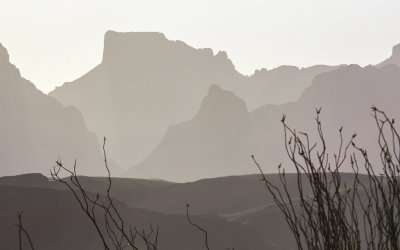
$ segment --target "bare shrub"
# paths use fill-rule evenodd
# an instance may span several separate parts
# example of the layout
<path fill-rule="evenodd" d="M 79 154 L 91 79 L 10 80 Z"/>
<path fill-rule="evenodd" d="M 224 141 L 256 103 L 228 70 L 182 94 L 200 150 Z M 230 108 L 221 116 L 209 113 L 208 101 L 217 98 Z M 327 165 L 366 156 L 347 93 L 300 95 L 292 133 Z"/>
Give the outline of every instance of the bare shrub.
<path fill-rule="evenodd" d="M 319 142 L 312 143 L 307 133 L 298 132 L 287 125 L 285 114 L 281 120 L 284 128 L 285 149 L 297 175 L 296 182 L 298 192 L 296 196 L 288 191 L 288 185 L 285 175 L 285 169 L 280 165 L 278 166 L 279 184 L 273 184 L 264 173 L 254 156 L 252 157 L 262 176 L 262 180 L 273 197 L 276 204 L 284 215 L 288 225 L 296 241 L 298 249 L 400 249 L 400 187 L 399 183 L 400 143 L 400 138 L 394 126 L 394 120 L 389 118 L 384 112 L 372 106 L 372 113 L 378 129 L 378 141 L 380 164 L 372 164 L 366 150 L 355 143 L 356 134 L 344 142 L 341 127 L 339 130 L 340 146 L 331 161 L 329 156 L 320 119 L 320 113 L 321 109 L 317 109 L 316 126 Z M 339 171 L 344 164 L 349 165 L 353 171 L 353 179 L 344 181 L 343 173 Z M 305 195 L 304 187 L 311 188 L 311 194 Z"/>

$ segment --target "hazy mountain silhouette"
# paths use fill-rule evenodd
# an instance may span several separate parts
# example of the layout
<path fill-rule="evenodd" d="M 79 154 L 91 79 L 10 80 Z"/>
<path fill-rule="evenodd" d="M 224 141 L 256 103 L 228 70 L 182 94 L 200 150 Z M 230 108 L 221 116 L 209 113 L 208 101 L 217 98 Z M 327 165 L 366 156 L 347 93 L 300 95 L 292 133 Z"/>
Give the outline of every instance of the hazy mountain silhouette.
<path fill-rule="evenodd" d="M 248 173 L 255 169 L 250 168 L 251 161 L 248 156 L 257 148 L 257 138 L 253 131 L 251 120 L 245 102 L 233 93 L 229 91 L 222 90 L 219 86 L 215 85 L 210 87 L 208 95 L 204 99 L 196 116 L 188 122 L 170 126 L 165 136 L 159 146 L 141 163 L 130 170 L 128 176 L 135 176 L 143 178 L 161 178 L 173 181 L 180 181 L 195 180 L 201 178 Z"/>
<path fill-rule="evenodd" d="M 73 167 L 73 160 L 77 158 L 81 173 L 96 175 L 104 171 L 101 163 L 102 157 L 96 136 L 87 130 L 80 112 L 74 107 L 63 107 L 59 102 L 37 90 L 32 83 L 22 78 L 17 68 L 9 62 L 9 56 L 5 48 L 0 43 L 0 113 L 1 117 L 0 130 L 0 175 L 5 175 L 34 172 L 49 174 L 50 168 L 59 157 L 69 166 Z"/>
<path fill-rule="evenodd" d="M 210 89 L 210 93 L 204 100 L 199 112 L 193 119 L 179 125 L 171 126 L 160 145 L 140 164 L 134 167 L 128 172 L 128 176 L 155 177 L 178 181 L 185 181 L 208 177 L 251 173 L 257 170 L 251 160 L 250 155 L 254 153 L 268 172 L 276 172 L 276 166 L 288 159 L 284 147 L 284 136 L 281 121 L 282 115 L 286 113 L 288 123 L 298 130 L 310 133 L 312 141 L 316 138 L 315 108 L 322 107 L 321 119 L 331 154 L 335 153 L 339 146 L 339 127 L 344 126 L 344 138 L 349 138 L 354 132 L 358 133 L 357 143 L 372 150 L 376 150 L 377 131 L 375 122 L 371 116 L 371 106 L 376 105 L 387 112 L 389 116 L 398 116 L 396 111 L 400 98 L 400 86 L 397 81 L 400 77 L 400 68 L 394 65 L 389 65 L 381 68 L 369 67 L 362 68 L 356 65 L 352 65 L 317 76 L 310 87 L 306 89 L 298 101 L 281 105 L 267 105 L 247 113 L 244 102 L 232 93 L 224 91 L 215 86 Z"/>
<path fill-rule="evenodd" d="M 237 77 L 242 77 L 235 70 L 233 65 L 223 52 L 214 56 L 210 49 L 194 49 L 180 41 L 169 41 L 160 33 L 126 33 L 106 32 L 104 46 L 104 53 L 102 63 L 81 78 L 71 83 L 67 83 L 50 93 L 64 104 L 77 106 L 83 113 L 89 127 L 99 135 L 105 135 L 110 138 L 110 149 L 109 153 L 124 164 L 136 162 L 143 159 L 159 142 L 170 124 L 190 118 L 198 107 L 210 84 L 228 75 L 230 81 Z"/>
<path fill-rule="evenodd" d="M 310 134 L 314 140 L 317 134 L 315 116 L 315 108 L 322 107 L 321 120 L 323 124 L 324 134 L 328 143 L 328 147 L 332 154 L 336 152 L 339 146 L 339 128 L 343 125 L 344 139 L 349 138 L 355 131 L 358 135 L 356 141 L 363 147 L 371 150 L 370 159 L 374 155 L 378 157 L 377 141 L 378 131 L 374 120 L 371 114 L 371 107 L 375 105 L 386 112 L 390 117 L 399 118 L 397 110 L 400 98 L 400 68 L 395 65 L 390 65 L 380 68 L 370 66 L 363 68 L 357 65 L 351 65 L 340 69 L 319 75 L 315 77 L 312 85 L 306 89 L 298 101 L 278 106 L 267 105 L 251 112 L 259 139 L 266 142 L 264 152 L 258 155 L 269 171 L 276 171 L 275 166 L 287 158 L 284 152 L 284 140 L 283 129 L 280 121 L 283 114 L 287 116 L 286 120 L 292 127 Z"/>
<path fill-rule="evenodd" d="M 380 63 L 375 66 L 379 67 L 382 67 L 386 65 L 393 64 L 394 64 L 400 67 L 400 44 L 396 44 L 398 45 L 393 46 L 392 51 L 392 55 L 387 59 Z"/>
<path fill-rule="evenodd" d="M 320 74 L 334 70 L 345 66 L 343 65 L 336 66 L 318 65 L 305 68 L 301 68 L 294 66 L 290 66 L 286 65 L 275 68 L 271 70 L 263 69 L 255 71 L 254 75 L 248 78 L 248 83 L 241 85 L 242 89 L 233 89 L 236 93 L 244 99 L 251 109 L 257 108 L 266 104 L 281 104 L 297 100 L 306 87 L 310 86 L 314 77 Z M 223 86 L 229 90 L 231 86 Z"/>
<path fill-rule="evenodd" d="M 109 150 L 110 155 L 127 166 L 140 162 L 153 150 L 163 137 L 169 125 L 179 123 L 189 119 L 195 114 L 203 98 L 212 84 L 217 84 L 225 89 L 233 91 L 247 102 L 250 108 L 255 108 L 267 103 L 282 102 L 296 99 L 304 88 L 310 84 L 313 77 L 317 74 L 338 68 L 327 66 L 317 66 L 305 69 L 299 69 L 295 67 L 283 67 L 273 70 L 264 70 L 257 72 L 251 77 L 244 76 L 237 72 L 233 64 L 228 58 L 226 52 L 218 52 L 215 56 L 211 49 L 195 49 L 180 41 L 169 41 L 160 33 L 119 33 L 110 31 L 105 34 L 103 60 L 99 65 L 80 78 L 55 89 L 50 95 L 55 97 L 65 105 L 74 105 L 80 109 L 84 116 L 89 128 L 100 136 L 105 135 L 110 138 Z"/>

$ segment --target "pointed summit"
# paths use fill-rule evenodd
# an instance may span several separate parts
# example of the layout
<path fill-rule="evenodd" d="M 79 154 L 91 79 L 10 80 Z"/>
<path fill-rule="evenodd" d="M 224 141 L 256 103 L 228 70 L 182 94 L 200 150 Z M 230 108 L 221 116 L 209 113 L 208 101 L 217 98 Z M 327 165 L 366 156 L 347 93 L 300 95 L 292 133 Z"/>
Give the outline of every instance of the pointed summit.
<path fill-rule="evenodd" d="M 215 95 L 220 93 L 224 91 L 219 85 L 215 84 L 214 84 L 210 86 L 209 90 L 208 95 Z"/>
<path fill-rule="evenodd" d="M 177 125 L 171 126 L 158 146 L 143 162 L 135 166 L 128 171 L 127 176 L 137 176 L 147 178 L 151 177 L 156 178 L 163 177 L 164 179 L 176 181 L 189 181 L 198 179 L 218 176 L 233 175 L 248 173 L 248 167 L 251 163 L 248 156 L 254 152 L 257 144 L 257 140 L 253 132 L 250 115 L 247 110 L 245 102 L 240 98 L 236 96 L 233 92 L 224 90 L 217 85 L 212 85 L 202 103 L 198 114 L 192 119 Z"/>
<path fill-rule="evenodd" d="M 248 112 L 247 107 L 245 102 L 231 91 L 224 90 L 218 85 L 214 84 L 209 88 L 208 95 L 204 99 L 201 106 L 199 111 L 195 119 L 202 119 L 206 118 L 211 119 L 227 119 L 229 117 L 231 118 L 241 116 L 247 116 Z"/>

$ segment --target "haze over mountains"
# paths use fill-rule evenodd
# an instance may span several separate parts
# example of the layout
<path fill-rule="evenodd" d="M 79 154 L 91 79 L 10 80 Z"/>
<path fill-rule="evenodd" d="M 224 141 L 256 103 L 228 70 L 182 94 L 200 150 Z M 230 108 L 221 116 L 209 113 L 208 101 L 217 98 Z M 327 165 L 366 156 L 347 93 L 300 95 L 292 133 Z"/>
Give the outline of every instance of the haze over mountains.
<path fill-rule="evenodd" d="M 338 147 L 339 139 L 338 129 L 343 125 L 345 138 L 350 138 L 353 132 L 358 132 L 357 142 L 371 150 L 378 150 L 371 145 L 375 145 L 378 131 L 370 113 L 370 106 L 375 105 L 386 111 L 391 117 L 400 118 L 396 111 L 400 98 L 400 68 L 395 65 L 390 65 L 379 68 L 370 67 L 362 68 L 356 65 L 352 65 L 317 76 L 314 80 L 312 85 L 306 89 L 298 101 L 281 105 L 266 105 L 250 112 L 245 108 L 244 101 L 231 93 L 224 91 L 218 87 L 213 86 L 204 101 L 198 115 L 191 120 L 170 128 L 163 140 L 153 153 L 142 163 L 130 169 L 129 176 L 138 176 L 148 178 L 152 176 L 175 181 L 196 180 L 198 176 L 202 178 L 255 172 L 256 169 L 249 156 L 255 154 L 266 166 L 266 172 L 275 172 L 278 164 L 287 160 L 284 149 L 284 138 L 283 129 L 280 121 L 282 114 L 286 114 L 289 124 L 298 130 L 308 132 L 313 140 L 316 140 L 315 108 L 320 106 L 323 110 L 321 117 L 326 139 L 329 144 L 333 154 Z"/>
<path fill-rule="evenodd" d="M 210 87 L 209 92 L 202 102 L 200 109 L 193 119 L 177 125 L 171 125 L 162 141 L 157 147 L 144 161 L 129 171 L 128 176 L 146 178 L 161 178 L 174 181 L 178 181 L 195 180 L 201 178 L 215 177 L 220 176 L 244 174 L 252 172 L 250 155 L 256 151 L 259 147 L 257 135 L 254 132 L 252 121 L 244 101 L 238 97 L 233 92 L 222 90 L 217 84 Z"/>
<path fill-rule="evenodd" d="M 290 249 L 295 247 L 282 215 L 257 175 L 245 175 L 258 172 L 250 156 L 255 155 L 272 182 L 277 182 L 276 167 L 280 162 L 290 172 L 284 147 L 284 138 L 281 118 L 285 113 L 287 123 L 298 131 L 309 132 L 312 141 L 316 139 L 315 108 L 322 107 L 321 120 L 329 150 L 333 154 L 339 146 L 339 128 L 343 126 L 345 140 L 357 131 L 356 142 L 372 151 L 369 159 L 375 161 L 377 130 L 369 108 L 375 105 L 399 121 L 400 89 L 400 45 L 395 46 L 390 58 L 374 66 L 361 67 L 357 65 L 317 66 L 306 68 L 283 66 L 270 70 L 262 69 L 249 76 L 239 74 L 225 52 L 215 53 L 209 49 L 195 49 L 180 41 L 169 41 L 162 33 L 119 33 L 110 31 L 105 34 L 103 61 L 79 79 L 65 84 L 46 95 L 35 88 L 34 84 L 22 78 L 17 68 L 11 64 L 6 49 L 0 45 L 0 175 L 13 175 L 0 178 L 0 201 L 6 201 L 0 208 L 0 249 L 16 249 L 18 241 L 15 229 L 16 211 L 24 210 L 24 221 L 38 249 L 99 249 L 101 243 L 71 194 L 59 183 L 50 181 L 45 176 L 59 156 L 71 169 L 76 158 L 78 174 L 87 175 L 78 177 L 90 195 L 106 195 L 108 179 L 103 177 L 105 172 L 101 147 L 103 135 L 108 138 L 107 150 L 112 174 L 129 178 L 113 178 L 111 195 L 128 223 L 143 229 L 150 222 L 160 225 L 160 249 L 203 249 L 202 235 L 188 224 L 185 218 L 185 203 L 189 202 L 193 219 L 207 229 L 214 249 Z M 288 172 L 289 192 L 297 196 L 296 176 Z M 352 174 L 342 174 L 344 182 L 353 178 Z M 126 169 L 120 167 L 114 160 L 122 164 Z M 311 190 L 305 186 L 305 195 Z M 368 185 L 361 174 L 360 180 Z"/>
<path fill-rule="evenodd" d="M 73 105 L 79 108 L 83 114 L 90 130 L 96 132 L 100 137 L 104 135 L 110 138 L 109 154 L 123 165 L 128 166 L 142 161 L 156 146 L 161 140 L 170 125 L 187 120 L 194 116 L 209 88 L 213 84 L 217 84 L 226 90 L 230 90 L 245 100 L 250 109 L 258 107 L 267 103 L 282 103 L 295 100 L 304 88 L 310 84 L 313 77 L 317 74 L 338 68 L 327 66 L 316 66 L 305 69 L 286 66 L 269 71 L 265 69 L 257 72 L 251 77 L 241 75 L 237 71 L 225 52 L 218 52 L 215 56 L 211 49 L 195 49 L 180 41 L 169 41 L 160 33 L 119 33 L 110 31 L 105 34 L 103 60 L 99 65 L 80 78 L 70 83 L 66 83 L 49 94 L 65 105 Z"/>
<path fill-rule="evenodd" d="M 74 159 L 78 159 L 80 173 L 97 175 L 106 173 L 100 166 L 102 154 L 95 134 L 87 130 L 82 115 L 76 107 L 63 107 L 57 100 L 44 94 L 35 88 L 34 84 L 22 78 L 18 69 L 9 62 L 9 56 L 5 48 L 0 43 L 0 114 L 1 118 L 0 129 L 0 175 L 10 175 L 34 172 L 48 174 L 51 167 L 58 158 L 62 159 L 68 166 L 73 166 Z"/>
<path fill-rule="evenodd" d="M 274 172 L 274 166 L 285 159 L 282 130 L 279 120 L 284 112 L 295 128 L 310 130 L 314 125 L 313 121 L 315 107 L 323 107 L 323 116 L 329 140 L 337 141 L 337 129 L 343 124 L 348 135 L 358 130 L 362 143 L 372 143 L 374 126 L 369 115 L 369 107 L 375 104 L 395 116 L 393 107 L 397 106 L 399 70 L 395 65 L 400 54 L 399 45 L 395 46 L 391 57 L 378 65 L 362 68 L 356 65 L 316 66 L 300 69 L 293 66 L 284 66 L 271 70 L 258 70 L 251 76 L 244 76 L 237 71 L 225 52 L 215 53 L 209 49 L 195 49 L 180 41 L 169 41 L 162 33 L 146 32 L 136 32 L 121 33 L 110 31 L 105 34 L 103 60 L 99 65 L 77 80 L 57 88 L 47 96 L 35 89 L 31 83 L 21 78 L 17 69 L 9 63 L 7 52 L 2 47 L 1 76 L 3 92 L 2 105 L 4 117 L 10 117 L 2 123 L 5 143 L 2 147 L 3 160 L 5 164 L 2 174 L 33 172 L 46 173 L 54 160 L 59 156 L 70 164 L 75 157 L 81 165 L 81 173 L 93 175 L 102 174 L 95 169 L 102 169 L 100 148 L 103 136 L 108 138 L 107 151 L 111 161 L 115 160 L 128 169 L 127 175 L 133 177 L 158 178 L 176 181 L 196 180 L 201 178 L 252 173 L 256 172 L 249 157 L 252 153 L 267 165 L 267 171 Z M 124 171 L 114 163 L 113 173 L 119 174 Z M 22 151 L 26 157 L 17 157 Z M 52 96 L 61 102 L 64 108 Z"/>

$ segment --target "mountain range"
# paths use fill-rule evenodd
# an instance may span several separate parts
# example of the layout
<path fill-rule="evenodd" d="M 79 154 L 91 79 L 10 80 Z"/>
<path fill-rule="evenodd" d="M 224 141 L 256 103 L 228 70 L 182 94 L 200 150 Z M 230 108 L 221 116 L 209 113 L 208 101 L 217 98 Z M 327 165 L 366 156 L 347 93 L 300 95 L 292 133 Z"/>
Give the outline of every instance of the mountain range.
<path fill-rule="evenodd" d="M 1 130 L 3 142 L 0 146 L 2 157 L 2 175 L 32 172 L 48 173 L 49 168 L 58 157 L 66 161 L 66 165 L 72 167 L 76 158 L 82 175 L 104 175 L 101 147 L 104 136 L 108 138 L 107 151 L 114 175 L 148 178 L 156 178 L 181 182 L 219 176 L 248 174 L 256 171 L 249 156 L 255 154 L 269 172 L 276 172 L 275 166 L 286 159 L 284 150 L 282 127 L 279 122 L 284 112 L 294 128 L 312 131 L 316 107 L 323 107 L 322 117 L 327 138 L 333 146 L 337 145 L 338 137 L 337 130 L 343 124 L 347 137 L 357 130 L 361 144 L 374 145 L 374 128 L 369 109 L 373 104 L 387 111 L 389 115 L 396 116 L 399 70 L 396 59 L 400 55 L 398 45 L 394 47 L 390 58 L 375 66 L 360 67 L 356 65 L 316 66 L 301 69 L 293 66 L 283 66 L 270 70 L 262 69 L 249 76 L 242 75 L 237 71 L 225 52 L 214 53 L 211 49 L 196 49 L 180 41 L 169 41 L 162 33 L 148 32 L 135 32 L 121 33 L 110 31 L 105 34 L 103 61 L 79 79 L 65 84 L 46 95 L 35 88 L 33 84 L 22 78 L 17 68 L 10 63 L 7 51 L 1 46 L 0 60 L 1 102 L 1 114 L 5 117 Z"/>
<path fill-rule="evenodd" d="M 396 119 L 400 118 L 396 111 L 400 98 L 400 68 L 396 65 L 391 64 L 380 68 L 370 66 L 363 68 L 357 65 L 351 65 L 329 72 L 321 74 L 315 77 L 311 86 L 304 91 L 298 101 L 280 105 L 266 105 L 249 112 L 246 108 L 245 102 L 237 96 L 216 86 L 211 87 L 209 93 L 204 100 L 197 115 L 192 119 L 177 125 L 171 126 L 161 143 L 142 163 L 132 167 L 127 176 L 137 176 L 145 178 L 155 177 L 175 181 L 195 180 L 201 178 L 229 175 L 236 175 L 255 172 L 256 168 L 250 157 L 253 153 L 264 164 L 266 173 L 277 172 L 276 166 L 282 162 L 288 168 L 292 167 L 285 153 L 283 127 L 281 120 L 283 113 L 287 116 L 288 124 L 297 130 L 307 132 L 311 140 L 323 144 L 318 139 L 318 133 L 316 129 L 315 114 L 316 108 L 322 108 L 321 119 L 328 148 L 333 156 L 340 144 L 339 127 L 344 127 L 343 134 L 345 140 L 349 140 L 354 132 L 358 134 L 357 143 L 373 152 L 378 152 L 377 143 L 378 129 L 371 115 L 371 106 L 375 105 L 381 109 L 385 110 L 389 116 Z"/>
<path fill-rule="evenodd" d="M 281 120 L 284 115 L 289 126 L 297 131 L 309 133 L 311 142 L 318 141 L 316 151 L 321 149 L 315 118 L 317 109 L 322 108 L 320 116 L 324 136 L 330 155 L 334 155 L 340 144 L 339 130 L 343 125 L 343 137 L 346 142 L 356 132 L 356 143 L 367 149 L 372 162 L 381 160 L 377 146 L 378 131 L 371 113 L 371 106 L 378 106 L 397 122 L 400 118 L 397 108 L 400 100 L 400 45 L 394 46 L 390 57 L 382 62 L 364 67 L 358 65 L 316 66 L 301 68 L 286 65 L 271 70 L 261 69 L 248 77 L 238 72 L 225 51 L 215 53 L 210 49 L 196 49 L 180 41 L 169 41 L 161 32 L 121 33 L 110 31 L 105 34 L 103 58 L 100 64 L 75 81 L 63 84 L 47 95 L 36 89 L 35 85 L 22 77 L 17 67 L 11 63 L 7 50 L 0 43 L 0 202 L 0 249 L 13 249 L 18 248 L 17 211 L 23 211 L 23 222 L 37 249 L 98 249 L 102 246 L 95 231 L 66 187 L 47 178 L 55 160 L 59 159 L 71 170 L 75 163 L 79 178 L 89 196 L 99 195 L 102 200 L 107 193 L 108 184 L 102 151 L 103 137 L 107 137 L 106 152 L 111 174 L 124 177 L 112 178 L 111 196 L 126 222 L 140 228 L 147 228 L 150 222 L 160 226 L 159 247 L 166 250 L 203 249 L 203 235 L 188 223 L 186 216 L 186 203 L 190 203 L 191 219 L 207 230 L 211 249 L 296 249 L 296 244 L 282 214 L 261 180 L 251 155 L 255 156 L 266 174 L 268 180 L 275 184 L 280 183 L 276 167 L 280 162 L 285 170 L 289 192 L 295 201 L 298 194 L 297 180 L 306 178 L 292 173 L 293 169 L 285 151 L 283 126 Z M 343 183 L 350 182 L 355 178 L 351 173 L 342 173 Z M 305 196 L 312 192 L 306 184 L 303 189 Z M 368 186 L 367 178 L 361 174 L 359 180 Z M 345 166 L 340 170 L 346 172 L 351 170 Z"/>
<path fill-rule="evenodd" d="M 237 71 L 225 52 L 221 51 L 215 54 L 211 49 L 196 49 L 180 41 L 169 41 L 162 33 L 142 33 L 138 32 L 120 33 L 109 31 L 104 37 L 104 49 L 102 62 L 83 76 L 73 82 L 65 83 L 48 94 L 66 105 L 74 105 L 82 112 L 89 129 L 93 131 L 100 137 L 105 136 L 110 138 L 109 155 L 126 167 L 140 162 L 151 153 L 160 142 L 170 125 L 190 119 L 196 112 L 211 85 L 216 84 L 227 90 L 232 91 L 246 102 L 250 110 L 268 103 L 293 101 L 300 95 L 302 90 L 311 83 L 313 77 L 320 73 L 335 69 L 341 66 L 318 66 L 302 69 L 290 66 L 285 66 L 271 70 L 257 70 L 253 76 L 244 76 Z"/>

